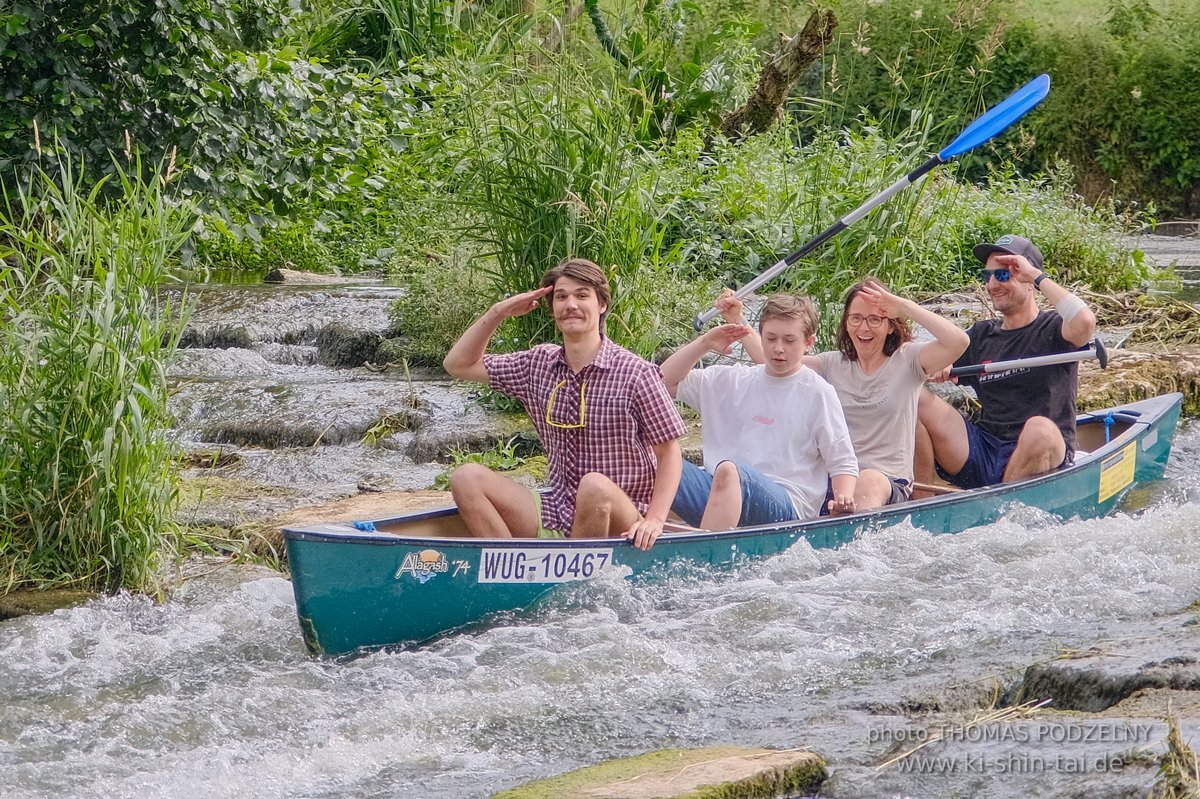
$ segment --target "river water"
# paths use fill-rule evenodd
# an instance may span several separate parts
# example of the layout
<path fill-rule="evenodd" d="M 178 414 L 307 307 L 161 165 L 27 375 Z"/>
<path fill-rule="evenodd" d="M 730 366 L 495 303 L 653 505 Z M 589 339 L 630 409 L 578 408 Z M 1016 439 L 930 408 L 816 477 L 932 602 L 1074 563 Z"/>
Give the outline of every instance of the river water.
<path fill-rule="evenodd" d="M 563 590 L 531 612 L 479 632 L 449 637 L 419 650 L 374 653 L 346 661 L 313 660 L 303 648 L 289 581 L 267 570 L 190 561 L 167 603 L 121 594 L 55 613 L 0 623 L 0 798 L 396 797 L 471 798 L 607 758 L 669 747 L 727 743 L 813 749 L 829 757 L 833 776 L 823 793 L 846 798 L 977 795 L 974 783 L 952 774 L 875 772 L 890 746 L 879 732 L 914 724 L 899 708 L 977 700 L 1017 680 L 1026 666 L 1067 650 L 1134 635 L 1200 596 L 1200 425 L 1181 428 L 1166 479 L 1133 497 L 1127 511 L 1102 520 L 1059 523 L 1022 508 L 1000 523 L 954 535 L 933 536 L 903 524 L 865 537 L 838 551 L 814 551 L 802 543 L 782 555 L 729 574 L 697 575 L 647 587 L 611 577 Z M 325 499 L 355 492 L 365 484 L 388 488 L 424 487 L 439 470 L 416 432 L 397 433 L 392 448 L 369 450 L 353 442 L 407 393 L 418 394 L 433 413 L 431 427 L 486 428 L 490 423 L 443 382 L 329 369 L 310 345 L 314 320 L 379 329 L 394 293 L 380 288 L 269 290 L 251 286 L 211 292 L 192 320 L 193 347 L 181 361 L 174 407 L 184 442 L 230 441 L 247 447 L 245 460 L 225 475 Z M 1051 769 L 988 784 L 988 796 L 1099 795 L 1114 785 L 1111 775 L 1068 773 Z M 1154 780 L 1154 764 L 1125 775 L 1139 794 Z M 1050 743 L 1038 753 L 1045 763 L 1068 750 Z M 268 429 L 278 442 L 245 439 Z"/>
<path fill-rule="evenodd" d="M 0 797 L 473 797 L 606 758 L 666 747 L 723 743 L 814 748 L 831 758 L 831 796 L 943 796 L 963 785 L 872 771 L 886 748 L 872 732 L 896 721 L 885 708 L 976 681 L 1010 683 L 1027 665 L 1067 649 L 1129 635 L 1156 615 L 1178 612 L 1200 594 L 1200 426 L 1181 430 L 1166 479 L 1134 499 L 1140 510 L 1094 521 L 1052 522 L 1025 508 L 1001 522 L 955 535 L 936 536 L 902 525 L 874 533 L 838 551 L 815 551 L 804 545 L 729 575 L 698 575 L 657 586 L 632 585 L 616 577 L 565 590 L 534 612 L 481 632 L 453 636 L 420 650 L 376 653 L 341 662 L 313 660 L 303 650 L 289 581 L 261 570 L 221 568 L 190 578 L 163 605 L 125 594 L 0 626 Z M 1101 785 L 1106 777 L 1046 773 L 991 784 L 988 796 L 1052 795 L 1084 779 Z"/>

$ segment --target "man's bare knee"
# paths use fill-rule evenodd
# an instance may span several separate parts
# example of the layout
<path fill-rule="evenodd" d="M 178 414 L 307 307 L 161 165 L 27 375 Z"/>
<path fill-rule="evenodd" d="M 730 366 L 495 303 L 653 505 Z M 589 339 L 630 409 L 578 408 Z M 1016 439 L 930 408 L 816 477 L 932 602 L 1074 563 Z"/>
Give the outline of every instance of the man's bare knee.
<path fill-rule="evenodd" d="M 476 463 L 465 463 L 454 469 L 450 477 L 450 486 L 453 493 L 480 491 L 488 480 L 493 474 L 489 468 Z"/>
<path fill-rule="evenodd" d="M 580 480 L 577 491 L 576 505 L 597 505 L 603 503 L 611 498 L 613 484 L 611 480 L 601 473 L 591 472 L 584 475 Z"/>
<path fill-rule="evenodd" d="M 1035 416 L 1026 421 L 1018 441 L 1026 440 L 1030 443 L 1046 442 L 1053 444 L 1061 439 L 1061 432 L 1055 423 L 1047 417 L 1041 416 Z"/>

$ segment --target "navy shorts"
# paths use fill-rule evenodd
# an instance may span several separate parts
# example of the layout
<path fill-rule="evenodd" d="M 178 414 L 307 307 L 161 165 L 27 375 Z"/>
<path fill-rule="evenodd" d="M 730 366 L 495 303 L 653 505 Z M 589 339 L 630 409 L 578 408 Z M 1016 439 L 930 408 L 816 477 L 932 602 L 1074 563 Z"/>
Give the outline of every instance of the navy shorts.
<path fill-rule="evenodd" d="M 742 493 L 742 508 L 738 526 L 755 525 L 791 521 L 798 519 L 791 497 L 784 488 L 756 469 L 737 463 Z M 699 526 L 711 491 L 713 475 L 685 460 L 680 482 L 671 510 L 692 526 Z"/>
<path fill-rule="evenodd" d="M 999 438 L 983 430 L 969 420 L 964 419 L 968 442 L 968 456 L 961 470 L 956 474 L 948 474 L 938 463 L 936 467 L 939 476 L 951 484 L 960 488 L 969 489 L 998 483 L 1002 481 L 1004 472 L 1015 448 L 1017 442 Z"/>
<path fill-rule="evenodd" d="M 912 485 L 907 479 L 886 475 L 891 487 L 891 493 L 885 505 L 891 505 L 906 502 L 911 498 Z M 832 483 L 830 479 L 827 483 L 827 492 L 819 512 L 820 516 L 830 516 L 829 505 L 833 499 Z"/>

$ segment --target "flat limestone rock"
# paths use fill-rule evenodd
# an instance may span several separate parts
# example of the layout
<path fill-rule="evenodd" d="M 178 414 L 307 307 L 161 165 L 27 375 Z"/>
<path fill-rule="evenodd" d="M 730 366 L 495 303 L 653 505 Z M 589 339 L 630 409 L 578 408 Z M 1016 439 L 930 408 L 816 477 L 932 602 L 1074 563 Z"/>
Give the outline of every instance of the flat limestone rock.
<path fill-rule="evenodd" d="M 616 759 L 579 769 L 560 776 L 540 780 L 495 794 L 492 799 L 750 799 L 814 794 L 828 776 L 824 759 L 808 750 L 778 750 L 725 746 L 699 749 L 667 749 L 632 757 Z"/>
<path fill-rule="evenodd" d="M 1178 390 L 1185 395 L 1184 412 L 1188 416 L 1200 412 L 1200 348 L 1179 346 L 1170 352 L 1152 353 L 1134 350 L 1110 349 L 1108 368 L 1101 371 L 1096 361 L 1085 361 L 1080 364 L 1078 405 L 1081 410 L 1091 410 L 1143 399 Z"/>
<path fill-rule="evenodd" d="M 48 613 L 58 609 L 72 607 L 95 597 L 97 593 L 76 589 L 53 589 L 49 590 L 26 590 L 16 591 L 0 597 L 0 621 L 31 614 Z"/>
<path fill-rule="evenodd" d="M 284 268 L 276 268 L 269 271 L 263 280 L 268 283 L 284 283 L 310 285 L 330 285 L 345 282 L 345 278 L 335 275 L 321 274 L 301 271 Z"/>

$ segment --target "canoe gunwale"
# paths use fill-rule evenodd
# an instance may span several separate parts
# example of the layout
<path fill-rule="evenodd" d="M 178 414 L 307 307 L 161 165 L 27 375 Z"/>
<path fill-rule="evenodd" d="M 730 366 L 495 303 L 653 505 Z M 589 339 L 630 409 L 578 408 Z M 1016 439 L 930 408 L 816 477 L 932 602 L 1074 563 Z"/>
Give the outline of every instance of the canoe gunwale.
<path fill-rule="evenodd" d="M 1129 426 L 1110 441 L 1095 450 L 1081 453 L 1070 467 L 1012 483 L 1004 483 L 921 499 L 847 515 L 743 527 L 720 531 L 688 530 L 667 533 L 656 545 L 773 535 L 791 531 L 804 532 L 844 526 L 849 523 L 871 525 L 879 522 L 899 521 L 913 511 L 936 507 L 951 507 L 984 499 L 1002 498 L 1072 475 L 1117 452 L 1141 436 L 1176 404 L 1182 404 L 1182 394 L 1163 395 L 1113 408 L 1078 414 L 1078 425 L 1103 423 L 1108 415 Z M 418 546 L 423 545 L 481 547 L 561 548 L 568 547 L 574 549 L 631 547 L 633 543 L 623 538 L 554 539 L 461 537 L 400 535 L 383 530 L 355 530 L 349 522 L 283 528 L 285 539 L 318 542 L 347 542 L 383 546 Z M 377 527 L 448 516 L 458 512 L 451 506 L 412 512 L 370 521 Z"/>

